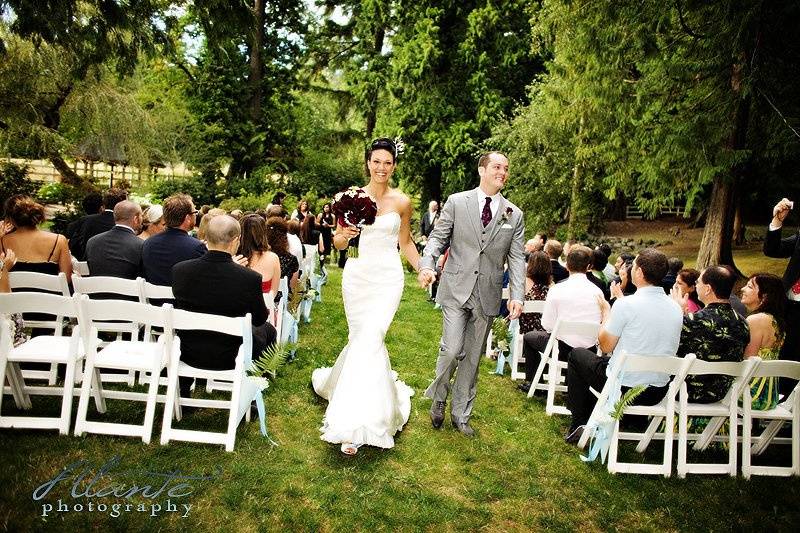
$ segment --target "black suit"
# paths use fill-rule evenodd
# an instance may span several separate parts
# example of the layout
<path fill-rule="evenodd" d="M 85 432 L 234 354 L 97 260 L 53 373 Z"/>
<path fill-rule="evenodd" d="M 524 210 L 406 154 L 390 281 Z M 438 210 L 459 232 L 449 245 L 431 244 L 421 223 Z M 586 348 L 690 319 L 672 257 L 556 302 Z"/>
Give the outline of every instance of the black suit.
<path fill-rule="evenodd" d="M 92 237 L 87 243 L 86 252 L 90 274 L 94 276 L 110 276 L 130 279 L 134 279 L 142 273 L 142 249 L 145 241 L 138 238 L 130 227 L 116 226 L 108 231 Z"/>
<path fill-rule="evenodd" d="M 166 230 L 147 239 L 142 250 L 144 274 L 145 279 L 149 282 L 157 285 L 168 286 L 172 285 L 172 267 L 180 262 L 201 257 L 207 252 L 206 246 L 199 240 L 191 236 L 185 231 L 178 228 L 167 228 Z"/>
<path fill-rule="evenodd" d="M 83 261 L 87 260 L 86 249 L 89 240 L 93 237 L 109 230 L 115 226 L 115 224 L 112 210 L 106 210 L 100 213 L 89 215 L 86 217 L 75 237 L 76 241 L 74 248 L 70 247 L 73 254 L 78 260 Z"/>
<path fill-rule="evenodd" d="M 201 257 L 176 264 L 172 269 L 173 289 L 176 308 L 196 312 L 233 317 L 240 317 L 251 312 L 253 328 L 253 354 L 256 359 L 265 348 L 276 341 L 276 329 L 266 322 L 268 316 L 261 287 L 261 274 L 234 263 L 229 253 L 211 250 Z M 218 333 L 198 331 L 184 331 L 178 333 L 181 340 L 181 359 L 189 365 L 199 368 L 221 370 L 233 368 L 241 339 Z M 186 396 L 191 383 L 190 379 L 181 381 L 182 396 Z"/>
<path fill-rule="evenodd" d="M 422 218 L 421 225 L 421 232 L 425 237 L 429 236 L 435 224 L 439 217 L 439 211 L 432 215 L 429 210 L 425 212 Z"/>
<path fill-rule="evenodd" d="M 552 271 L 553 282 L 557 283 L 569 277 L 569 271 L 557 261 L 559 260 L 551 259 Z"/>
<path fill-rule="evenodd" d="M 767 257 L 790 258 L 783 276 L 783 284 L 787 293 L 800 277 L 800 231 L 787 238 L 781 238 L 781 228 L 773 231 L 768 230 L 764 243 L 764 252 Z M 786 320 L 786 337 L 781 352 L 780 359 L 800 361 L 800 301 L 796 301 L 787 299 Z M 793 384 L 789 380 L 780 380 L 781 393 L 789 393 Z"/>

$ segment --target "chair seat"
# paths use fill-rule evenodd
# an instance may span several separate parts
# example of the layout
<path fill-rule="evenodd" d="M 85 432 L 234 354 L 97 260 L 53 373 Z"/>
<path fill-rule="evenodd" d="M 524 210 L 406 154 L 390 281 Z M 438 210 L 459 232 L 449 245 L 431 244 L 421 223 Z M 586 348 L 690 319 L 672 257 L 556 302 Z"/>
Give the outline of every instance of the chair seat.
<path fill-rule="evenodd" d="M 178 367 L 178 371 L 179 375 L 187 377 L 210 377 L 216 380 L 223 380 L 234 381 L 236 376 L 235 369 L 225 370 L 215 370 L 201 369 L 187 364 L 181 361 Z"/>
<path fill-rule="evenodd" d="M 666 401 L 662 400 L 661 402 L 657 404 L 652 406 L 638 405 L 632 405 L 625 408 L 625 414 L 636 415 L 661 415 L 663 416 L 666 411 Z"/>
<path fill-rule="evenodd" d="M 779 405 L 774 408 L 767 410 L 759 410 L 751 409 L 751 418 L 764 418 L 789 421 L 793 419 L 793 413 L 782 405 Z"/>
<path fill-rule="evenodd" d="M 36 336 L 15 348 L 13 348 L 8 355 L 8 361 L 21 362 L 43 362 L 66 363 L 69 358 L 69 352 L 71 337 L 67 336 Z M 81 347 L 83 343 L 79 343 L 79 352 L 82 353 Z"/>
<path fill-rule="evenodd" d="M 162 344 L 138 341 L 121 341 L 117 340 L 110 343 L 99 352 L 95 359 L 95 366 L 103 368 L 109 368 L 143 370 L 150 370 L 159 360 L 164 367 L 167 363 Z"/>
<path fill-rule="evenodd" d="M 730 407 L 719 402 L 714 403 L 704 404 L 693 404 L 691 403 L 687 405 L 686 412 L 687 416 L 720 416 L 727 417 L 730 412 Z M 676 411 L 681 412 L 680 406 L 676 404 Z"/>

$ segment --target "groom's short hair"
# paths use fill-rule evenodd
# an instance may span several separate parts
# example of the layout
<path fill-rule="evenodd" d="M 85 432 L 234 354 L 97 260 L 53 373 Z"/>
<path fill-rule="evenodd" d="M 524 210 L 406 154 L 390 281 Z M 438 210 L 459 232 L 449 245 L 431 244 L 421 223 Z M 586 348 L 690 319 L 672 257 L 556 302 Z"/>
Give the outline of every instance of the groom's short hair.
<path fill-rule="evenodd" d="M 508 158 L 504 153 L 497 151 L 491 151 L 484 154 L 479 158 L 478 165 L 480 167 L 487 168 L 489 161 L 491 155 L 496 154 L 508 159 Z"/>

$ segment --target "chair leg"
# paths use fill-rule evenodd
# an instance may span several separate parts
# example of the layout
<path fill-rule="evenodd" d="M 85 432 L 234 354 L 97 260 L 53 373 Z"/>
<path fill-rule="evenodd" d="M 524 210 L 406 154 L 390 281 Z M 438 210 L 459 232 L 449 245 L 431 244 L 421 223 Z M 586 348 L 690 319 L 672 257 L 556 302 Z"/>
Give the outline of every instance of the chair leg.
<path fill-rule="evenodd" d="M 665 418 L 658 416 L 654 416 L 651 421 L 647 429 L 640 439 L 639 443 L 636 448 L 637 453 L 644 453 L 648 447 L 661 422 Z"/>
<path fill-rule="evenodd" d="M 620 421 L 616 420 L 613 426 L 610 445 L 609 444 L 608 467 L 608 471 L 615 474 L 618 470 L 618 464 L 617 459 L 618 455 L 619 435 L 619 429 Z"/>
<path fill-rule="evenodd" d="M 49 372 L 48 377 L 48 385 L 52 386 L 56 385 L 57 378 L 58 372 L 58 363 L 51 363 Z"/>
<path fill-rule="evenodd" d="M 730 417 L 729 445 L 729 475 L 733 477 L 737 476 L 737 461 L 738 457 L 737 452 L 738 452 L 737 447 L 738 441 L 737 437 L 738 433 L 738 427 L 736 410 L 734 400 L 734 406 Z"/>
<path fill-rule="evenodd" d="M 143 428 L 142 439 L 145 444 L 149 444 L 152 434 L 153 424 L 157 397 L 160 372 L 160 365 L 157 364 L 158 368 L 154 367 L 150 377 L 150 381 L 147 398 Z"/>
<path fill-rule="evenodd" d="M 168 375 L 168 384 L 164 409 L 160 442 L 161 446 L 169 443 L 173 414 L 177 420 L 181 420 L 181 415 L 180 406 L 176 399 L 178 384 L 178 370 L 177 365 L 170 364 Z"/>
<path fill-rule="evenodd" d="M 688 418 L 685 409 L 685 405 L 682 405 L 680 414 L 679 415 L 679 426 L 678 451 L 677 472 L 679 478 L 685 478 L 687 473 L 687 451 L 688 439 L 687 430 Z"/>
<path fill-rule="evenodd" d="M 532 398 L 535 394 L 536 388 L 539 384 L 543 376 L 544 367 L 547 362 L 547 358 L 540 352 L 540 361 L 532 380 L 530 388 L 528 392 L 528 398 Z"/>
<path fill-rule="evenodd" d="M 702 451 L 706 449 L 718 433 L 727 417 L 713 417 L 708 424 L 692 448 L 696 451 Z"/>
<path fill-rule="evenodd" d="M 792 458 L 793 474 L 796 476 L 800 476 L 800 400 L 796 400 L 793 410 L 792 431 Z"/>
<path fill-rule="evenodd" d="M 668 416 L 664 418 L 665 422 L 663 462 L 663 470 L 662 472 L 664 477 L 671 477 L 672 461 L 672 457 L 674 438 L 674 405 L 669 411 Z M 660 419 L 660 417 L 654 417 L 654 423 L 656 418 Z M 651 421 L 651 427 L 655 426 Z M 650 426 L 647 431 L 650 432 Z"/>
<path fill-rule="evenodd" d="M 751 408 L 749 395 L 746 395 L 743 404 L 742 453 L 742 474 L 745 479 L 749 479 L 751 475 L 752 425 Z"/>
<path fill-rule="evenodd" d="M 66 363 L 66 370 L 63 389 L 63 393 L 61 415 L 61 419 L 59 431 L 61 435 L 68 435 L 70 429 L 73 400 L 75 365 L 75 361 L 73 360 Z"/>
<path fill-rule="evenodd" d="M 25 410 L 28 410 L 32 408 L 32 403 L 30 397 L 25 389 L 25 379 L 18 362 L 11 362 L 6 366 L 7 374 L 15 399 L 19 399 L 18 407 Z"/>
<path fill-rule="evenodd" d="M 752 449 L 752 455 L 758 456 L 766 449 L 774 437 L 778 434 L 784 423 L 782 420 L 772 420 L 758 438 Z"/>

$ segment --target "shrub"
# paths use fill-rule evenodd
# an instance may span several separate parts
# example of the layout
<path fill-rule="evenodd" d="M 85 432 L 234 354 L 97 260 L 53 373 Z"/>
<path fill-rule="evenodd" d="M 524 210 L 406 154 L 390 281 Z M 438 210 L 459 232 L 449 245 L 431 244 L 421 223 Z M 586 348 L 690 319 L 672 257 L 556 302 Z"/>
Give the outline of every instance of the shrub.
<path fill-rule="evenodd" d="M 210 173 L 205 174 L 201 174 L 186 178 L 180 178 L 161 180 L 156 182 L 151 185 L 151 193 L 154 200 L 159 202 L 172 195 L 178 193 L 182 193 L 189 194 L 193 199 L 196 206 L 207 204 L 212 205 L 216 205 L 218 201 L 216 177 Z"/>
<path fill-rule="evenodd" d="M 219 207 L 229 212 L 236 209 L 240 209 L 244 212 L 254 212 L 259 209 L 265 209 L 271 202 L 273 194 L 260 195 L 246 195 L 233 198 L 229 198 L 224 200 L 220 203 Z"/>
<path fill-rule="evenodd" d="M 0 165 L 0 209 L 7 198 L 15 194 L 24 194 L 33 195 L 37 187 L 37 183 L 31 180 L 27 176 L 28 169 L 27 166 L 22 166 L 9 162 Z"/>
<path fill-rule="evenodd" d="M 59 204 L 67 206 L 78 204 L 88 191 L 79 188 L 71 185 L 58 182 L 44 184 L 41 186 L 35 196 L 40 202 L 48 204 Z"/>

